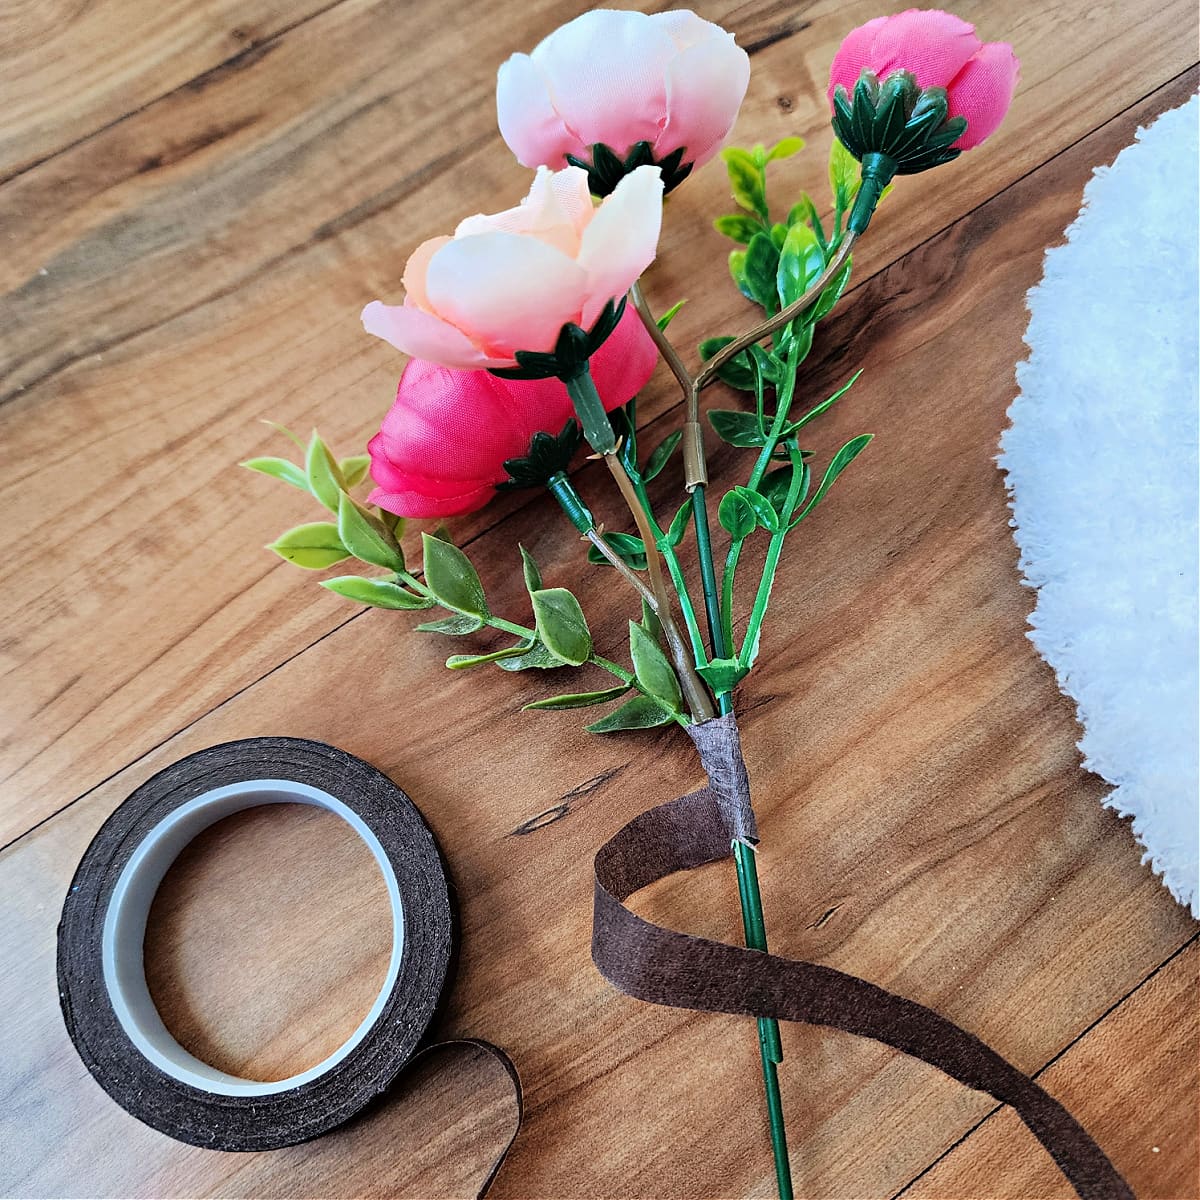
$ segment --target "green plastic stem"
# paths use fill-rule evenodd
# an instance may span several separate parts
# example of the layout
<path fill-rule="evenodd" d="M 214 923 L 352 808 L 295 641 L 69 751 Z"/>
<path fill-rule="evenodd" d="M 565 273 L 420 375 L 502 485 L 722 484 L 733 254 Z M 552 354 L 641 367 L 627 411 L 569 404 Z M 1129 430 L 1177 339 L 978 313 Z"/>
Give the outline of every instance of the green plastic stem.
<path fill-rule="evenodd" d="M 897 163 L 889 155 L 877 152 L 871 152 L 863 155 L 861 184 L 847 222 L 847 229 L 857 236 L 865 232 L 883 192 L 896 173 Z"/>
<path fill-rule="evenodd" d="M 617 447 L 617 440 L 607 413 L 595 386 L 586 361 L 579 373 L 563 380 L 581 424 L 584 437 L 595 452 L 604 455 L 612 453 Z"/>
<path fill-rule="evenodd" d="M 794 1196 L 777 1064 L 783 1059 L 778 1021 L 772 1018 L 759 1018 L 757 1027 L 772 1150 L 780 1200 L 793 1200 Z M 692 505 L 706 610 L 714 658 L 728 657 L 712 552 L 705 489 L 701 484 L 692 490 Z M 755 854 L 749 846 L 739 842 L 733 845 L 745 941 L 750 948 L 766 952 L 767 944 Z M 717 696 L 719 712 L 725 716 L 733 711 L 731 694 L 726 692 Z"/>

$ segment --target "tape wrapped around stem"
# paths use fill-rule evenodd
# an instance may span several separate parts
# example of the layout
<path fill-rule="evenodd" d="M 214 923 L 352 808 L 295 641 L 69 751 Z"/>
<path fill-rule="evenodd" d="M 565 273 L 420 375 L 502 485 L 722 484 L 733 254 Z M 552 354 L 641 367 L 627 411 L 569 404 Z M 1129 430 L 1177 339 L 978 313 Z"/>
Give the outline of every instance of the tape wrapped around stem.
<path fill-rule="evenodd" d="M 732 780 L 746 780 L 745 769 L 730 762 L 731 752 L 741 761 L 736 739 L 723 729 L 708 735 L 689 730 L 712 780 L 711 785 L 645 812 L 621 828 L 596 854 L 592 955 L 599 972 L 624 993 L 654 1004 L 828 1026 L 879 1041 L 936 1067 L 967 1086 L 1011 1105 L 1063 1172 L 1082 1200 L 1133 1200 L 1133 1192 L 1096 1143 L 1059 1102 L 975 1036 L 927 1008 L 856 977 L 830 968 L 682 933 L 653 924 L 631 911 L 624 903 L 635 892 L 668 875 L 729 857 L 733 840 L 745 837 L 749 792 L 736 799 L 729 795 Z"/>
<path fill-rule="evenodd" d="M 452 890 L 434 835 L 406 794 L 378 770 L 350 754 L 318 742 L 289 738 L 256 738 L 211 747 L 176 762 L 143 784 L 109 816 L 84 854 L 65 900 L 58 938 L 58 974 L 61 1006 L 68 1032 L 89 1072 L 117 1103 L 146 1124 L 188 1144 L 229 1151 L 271 1150 L 309 1140 L 347 1121 L 386 1091 L 409 1065 L 435 1050 L 463 1043 L 496 1056 L 512 1082 L 518 1111 L 513 1140 L 521 1121 L 521 1087 L 515 1068 L 503 1051 L 481 1039 L 463 1038 L 429 1045 L 427 1035 L 448 986 L 458 940 Z M 286 1080 L 265 1083 L 226 1074 L 193 1057 L 169 1034 L 149 995 L 142 957 L 146 920 L 157 887 L 177 855 L 200 831 L 236 811 L 271 803 L 306 803 L 332 811 L 346 821 L 371 849 L 383 876 L 392 909 L 393 941 L 385 983 L 371 1010 L 346 1042 L 321 1063 Z M 486 1192 L 513 1142 L 510 1138 L 478 1193 Z"/>

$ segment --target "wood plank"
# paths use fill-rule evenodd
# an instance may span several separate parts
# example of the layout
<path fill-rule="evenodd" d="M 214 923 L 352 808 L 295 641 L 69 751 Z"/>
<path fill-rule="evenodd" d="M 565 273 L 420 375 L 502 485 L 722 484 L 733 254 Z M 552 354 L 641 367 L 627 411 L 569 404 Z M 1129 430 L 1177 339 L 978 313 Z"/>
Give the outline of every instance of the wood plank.
<path fill-rule="evenodd" d="M 1200 1018 L 1196 1002 L 1200 986 L 1200 945 L 1195 940 L 1040 1075 L 1041 1082 L 1077 1115 L 1110 1152 L 1121 1159 L 1134 1193 L 1142 1200 L 1193 1200 L 1200 1195 Z M 901 1195 L 907 1200 L 943 1200 L 953 1197 L 989 1195 L 997 1200 L 1033 1196 L 1048 1198 L 1071 1195 L 1049 1157 L 1010 1110 L 999 1110 Z"/>
<path fill-rule="evenodd" d="M 290 32 L 259 62 L 179 91 L 0 188 L 6 227 L 22 232 L 1 270 L 8 293 L 0 306 L 0 352 L 9 362 L 10 398 L 0 412 L 0 492 L 13 548 L 5 564 L 0 838 L 12 838 L 336 626 L 347 611 L 337 600 L 304 589 L 256 548 L 299 516 L 291 497 L 234 469 L 235 460 L 275 445 L 254 421 L 261 414 L 303 427 L 318 421 L 342 446 L 360 445 L 389 401 L 398 358 L 358 330 L 356 309 L 372 295 L 394 295 L 407 248 L 446 224 L 448 195 L 464 212 L 519 193 L 525 177 L 492 133 L 491 90 L 496 62 L 570 13 L 557 3 L 522 7 L 511 21 L 447 26 L 441 6 L 413 3 L 397 23 L 389 6 L 348 1 Z M 1006 129 L 987 148 L 946 170 L 941 185 L 899 188 L 860 262 L 867 273 L 935 232 L 1192 61 L 1178 28 L 1192 17 L 1180 0 L 1156 8 L 1119 39 L 1095 7 L 1074 1 L 1052 9 L 1032 5 L 1009 23 L 1025 59 L 1025 84 Z M 822 157 L 829 140 L 819 82 L 839 37 L 871 11 L 867 3 L 815 6 L 798 19 L 764 3 L 704 8 L 760 48 L 741 130 L 767 138 L 798 130 L 812 137 L 814 152 L 785 171 L 787 182 L 824 194 Z M 674 198 L 652 291 L 661 302 L 691 296 L 677 327 L 682 344 L 745 319 L 720 263 L 726 248 L 707 222 L 723 205 L 724 180 L 713 168 Z M 414 43 L 430 61 L 455 65 L 414 79 L 408 64 Z M 675 396 L 664 375 L 647 392 L 647 412 L 661 411 Z M 962 10 L 991 31 L 996 12 L 980 1 Z M 459 528 L 466 538 L 491 522 L 490 516 Z"/>
<path fill-rule="evenodd" d="M 1100 807 L 1104 786 L 1079 770 L 1072 711 L 1023 634 L 1031 596 L 1018 584 L 1001 480 L 992 462 L 1021 348 L 1024 294 L 1040 273 L 1041 251 L 1073 217 L 1088 172 L 1131 140 L 1134 128 L 1187 96 L 1186 79 L 1116 120 L 871 281 L 832 324 L 803 381 L 807 394 L 822 396 L 860 364 L 867 368 L 853 401 L 834 409 L 813 442 L 822 456 L 866 426 L 879 435 L 786 562 L 760 671 L 741 699 L 746 748 L 765 843 L 760 858 L 773 947 L 855 972 L 939 1008 L 1027 1070 L 1043 1066 L 1194 935 L 1194 925 L 1141 863 L 1127 826 Z M 104 816 L 143 778 L 186 752 L 227 739 L 268 733 L 318 737 L 372 760 L 403 784 L 432 822 L 458 880 L 464 943 L 460 975 L 442 1028 L 489 1037 L 511 1051 L 527 1083 L 529 1123 L 497 1185 L 498 1195 L 768 1195 L 772 1186 L 751 1026 L 747 1022 L 651 1008 L 612 993 L 588 962 L 592 852 L 633 813 L 698 782 L 693 752 L 673 731 L 603 740 L 582 733 L 575 714 L 511 714 L 519 703 L 562 687 L 561 681 L 436 672 L 446 649 L 408 631 L 407 618 L 372 612 L 345 625 L 43 825 L 0 856 L 0 890 L 9 918 L 0 934 L 0 1005 L 7 1014 L 0 1138 L 10 1147 L 8 1189 L 24 1195 L 258 1195 L 274 1166 L 249 1158 L 233 1182 L 221 1157 L 190 1152 L 140 1127 L 100 1096 L 66 1042 L 49 982 L 57 909 L 75 863 Z M 784 1083 L 799 1194 L 835 1197 L 894 1195 L 987 1113 L 990 1104 L 927 1068 L 875 1046 L 815 1029 L 786 1030 Z M 621 593 L 579 576 L 576 554 L 541 501 L 514 512 L 472 547 L 498 612 L 524 613 L 513 547 L 518 539 L 537 553 L 549 580 L 572 580 L 582 593 L 599 644 L 617 653 L 628 608 Z M 655 917 L 699 933 L 730 937 L 738 927 L 729 868 L 717 865 L 656 887 L 640 904 Z M 368 911 L 345 903 L 345 880 L 334 870 L 310 878 L 312 914 L 339 912 L 347 943 L 370 936 Z M 317 980 L 276 998 L 285 1015 L 346 1003 Z M 349 1179 L 322 1177 L 320 1195 L 358 1194 L 360 1162 Z M 735 454 L 726 450 L 713 461 L 719 484 L 734 479 Z M 527 835 L 515 830 L 560 804 L 565 815 Z M 379 1163 L 408 1188 L 404 1164 Z M 587 495 L 599 489 L 596 471 L 581 476 Z"/>
<path fill-rule="evenodd" d="M 167 93 L 214 70 L 236 71 L 249 66 L 271 50 L 278 35 L 328 6 L 331 0 L 237 0 L 171 0 L 151 6 L 134 0 L 58 0 L 52 3 L 12 3 L 0 10 L 0 75 L 3 79 L 4 113 L 0 126 L 0 181 L 6 180 L 151 103 Z"/>

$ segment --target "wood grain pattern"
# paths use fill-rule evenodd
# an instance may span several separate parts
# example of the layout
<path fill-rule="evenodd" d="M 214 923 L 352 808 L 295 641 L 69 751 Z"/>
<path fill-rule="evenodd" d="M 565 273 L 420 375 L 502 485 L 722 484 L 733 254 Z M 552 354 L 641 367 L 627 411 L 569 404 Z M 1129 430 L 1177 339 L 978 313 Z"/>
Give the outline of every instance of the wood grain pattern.
<path fill-rule="evenodd" d="M 0 842 L 14 838 L 338 625 L 347 613 L 340 601 L 297 586 L 285 568 L 254 549 L 295 519 L 291 497 L 233 467 L 238 458 L 278 445 L 255 421 L 268 415 L 302 428 L 316 422 L 343 446 L 359 445 L 386 407 L 398 368 L 396 356 L 361 333 L 355 315 L 363 300 L 395 294 L 407 249 L 458 214 L 519 194 L 526 178 L 494 134 L 491 96 L 496 63 L 581 7 L 543 0 L 495 21 L 490 6 L 466 6 L 448 23 L 442 5 L 406 3 L 402 22 L 385 2 L 345 0 L 271 42 L 270 52 L 177 88 L 0 186 L 0 222 L 12 233 L 1 268 L 0 492 L 11 549 L 5 563 L 6 628 L 0 643 Z M 1119 7 L 1072 2 L 1001 11 L 977 0 L 959 6 L 985 29 L 1001 26 L 1021 45 L 1025 81 L 1006 127 L 982 153 L 946 170 L 942 188 L 898 188 L 859 262 L 863 279 L 1016 181 L 1194 62 L 1193 48 L 1177 34 L 1194 16 L 1181 0 L 1147 8 L 1135 23 L 1122 20 Z M 823 163 L 829 135 L 820 81 L 845 30 L 874 12 L 869 0 L 788 8 L 762 1 L 700 6 L 754 49 L 754 80 L 738 131 L 763 139 L 801 131 L 813 149 L 781 176 L 824 197 Z M 671 201 L 663 261 L 654 268 L 652 294 L 661 303 L 691 297 L 677 325 L 681 344 L 741 322 L 743 311 L 723 272 L 726 244 L 707 225 L 723 204 L 724 182 L 718 170 L 703 172 Z M 660 412 L 676 398 L 664 374 L 647 393 L 645 412 Z M 468 538 L 492 525 L 491 512 L 457 531 Z M 427 61 L 454 68 L 413 72 L 412 47 Z"/>
<path fill-rule="evenodd" d="M 1127 1178 L 1140 1200 L 1193 1200 L 1200 1195 L 1200 1159 L 1196 1132 L 1200 1124 L 1200 1089 L 1197 1085 L 1197 1064 L 1200 1060 L 1200 1014 L 1195 1003 L 1200 985 L 1200 946 L 1195 939 L 1042 1073 L 1040 1078 L 1126 1166 Z M 1000 1110 L 990 1115 L 973 1134 L 903 1193 L 904 1200 L 928 1200 L 987 1195 L 997 1198 L 1070 1196 L 1048 1155 L 1032 1146 L 1011 1111 Z"/>
<path fill-rule="evenodd" d="M 305 515 L 287 490 L 243 476 L 229 464 L 255 450 L 255 416 L 321 426 L 348 448 L 360 442 L 387 402 L 398 362 L 357 330 L 357 305 L 395 292 L 406 248 L 460 214 L 519 192 L 524 179 L 492 132 L 494 66 L 583 5 L 437 6 L 426 3 L 140 5 L 104 0 L 87 7 L 17 5 L 0 19 L 7 104 L 0 133 L 1 212 L 7 256 L 0 266 L 0 498 L 6 517 L 0 763 L 0 887 L 6 919 L 0 931 L 0 1193 L 25 1196 L 441 1196 L 473 1194 L 512 1127 L 509 1084 L 492 1061 L 461 1050 L 420 1068 L 360 1122 L 308 1146 L 262 1155 L 220 1155 L 181 1146 L 139 1125 L 102 1096 L 66 1041 L 53 990 L 54 923 L 72 869 L 101 821 L 139 781 L 184 753 L 225 739 L 269 732 L 319 737 L 373 760 L 413 793 L 448 852 L 462 901 L 464 958 L 442 1032 L 488 1036 L 512 1052 L 527 1084 L 529 1123 L 496 1187 L 500 1196 L 769 1196 L 772 1185 L 749 1024 L 650 1008 L 612 993 L 587 960 L 591 852 L 645 804 L 696 784 L 694 755 L 681 737 L 589 739 L 573 717 L 512 712 L 553 682 L 442 673 L 445 648 L 411 633 L 407 617 L 354 611 L 252 548 Z M 857 972 L 938 1008 L 1032 1071 L 1084 1118 L 1143 1196 L 1195 1195 L 1194 927 L 1142 865 L 1126 824 L 1100 809 L 1103 785 L 1079 771 L 1072 712 L 1022 635 L 1031 597 L 1018 585 L 1001 482 L 991 463 L 1042 251 L 1073 217 L 1087 173 L 1196 88 L 1192 7 L 979 3 L 959 10 L 1022 50 L 1024 85 L 1003 134 L 929 187 L 899 187 L 859 258 L 857 286 L 807 364 L 804 386 L 818 397 L 865 365 L 856 396 L 816 433 L 822 455 L 865 427 L 879 435 L 784 566 L 763 667 L 740 702 L 764 841 L 761 863 L 773 947 Z M 309 1066 L 357 1019 L 379 978 L 384 937 L 373 866 L 346 830 L 317 814 L 270 813 L 225 822 L 181 861 L 158 898 L 150 939 L 155 992 L 172 1029 L 211 1059 L 266 1078 Z M 1062 1186 L 1016 1121 L 931 1070 L 871 1044 L 804 1027 L 785 1030 L 784 1084 L 799 1194 L 817 1197 L 1059 1195 Z M 841 34 L 876 10 L 856 3 L 702 5 L 753 50 L 755 77 L 739 131 L 752 138 L 804 132 L 813 146 L 783 177 L 824 196 L 822 74 Z M 599 571 L 583 576 L 549 505 L 519 496 L 459 525 L 498 605 L 523 615 L 511 548 L 519 538 L 540 556 L 548 578 L 576 581 L 600 642 L 617 647 L 628 607 Z M 681 345 L 742 319 L 708 223 L 725 187 L 714 169 L 672 199 L 653 299 L 692 298 L 676 324 Z M 730 938 L 739 926 L 729 872 L 715 868 L 664 883 L 638 901 L 657 919 Z M 665 373 L 649 390 L 643 412 L 665 432 L 676 400 Z M 587 468 L 580 484 L 614 526 L 600 476 Z M 712 462 L 718 484 L 735 479 L 733 451 Z"/>
<path fill-rule="evenodd" d="M 555 681 L 439 672 L 445 651 L 390 613 L 357 616 L 279 567 L 252 584 L 246 546 L 297 516 L 289 494 L 259 499 L 222 467 L 245 448 L 246 408 L 266 377 L 297 413 L 350 433 L 367 423 L 356 389 L 385 390 L 395 365 L 338 325 L 390 237 L 385 214 L 325 239 L 116 352 L 114 363 L 68 367 L 7 406 L 16 463 L 86 412 L 109 449 L 95 514 L 30 554 L 6 648 L 16 667 L 8 700 L 40 660 L 50 686 L 75 662 L 78 712 L 48 709 L 46 738 L 8 792 L 18 832 L 115 767 L 121 770 L 0 854 L 0 1010 L 4 1010 L 0 1188 L 20 1196 L 325 1196 L 470 1194 L 508 1133 L 507 1087 L 486 1061 L 428 1071 L 351 1128 L 297 1150 L 241 1157 L 189 1150 L 142 1127 L 106 1100 L 75 1058 L 55 1007 L 53 961 L 57 909 L 77 860 L 101 821 L 140 781 L 186 752 L 230 738 L 270 733 L 318 737 L 366 757 L 394 776 L 420 804 L 449 856 L 462 902 L 464 958 L 442 1030 L 487 1036 L 512 1052 L 527 1085 L 528 1124 L 496 1187 L 499 1196 L 767 1196 L 772 1187 L 750 1023 L 650 1008 L 612 993 L 588 962 L 592 851 L 634 812 L 697 783 L 691 747 L 670 732 L 605 740 L 583 734 L 574 716 L 512 713 Z M 999 151 L 937 201 L 947 226 L 898 191 L 894 228 L 911 240 L 896 259 L 863 256 L 864 282 L 824 332 L 802 383 L 815 398 L 865 365 L 855 396 L 814 433 L 822 456 L 865 427 L 879 438 L 817 516 L 783 570 L 761 671 L 741 699 L 746 749 L 765 841 L 760 860 L 773 947 L 853 971 L 938 1008 L 1030 1071 L 1072 1048 L 1048 1074 L 1053 1091 L 1096 1116 L 1104 1145 L 1150 1195 L 1168 1195 L 1191 1144 L 1171 1163 L 1146 1158 L 1136 1138 L 1103 1134 L 1151 1093 L 1180 1130 L 1196 1084 L 1172 1038 L 1148 1054 L 1149 1018 L 1097 1053 L 1120 1056 L 1110 1110 L 1095 1099 L 1082 1048 L 1142 995 L 1153 972 L 1195 936 L 1195 927 L 1142 865 L 1126 824 L 1100 808 L 1104 786 L 1079 770 L 1072 711 L 1022 634 L 1031 598 L 1018 584 L 1001 481 L 991 461 L 1022 351 L 1023 296 L 1076 208 L 1087 174 L 1196 86 L 1194 72 L 1095 127 L 1044 109 L 1048 141 Z M 271 842 L 272 870 L 308 884 L 310 919 L 274 925 L 282 964 L 331 919 L 358 955 L 345 974 L 318 972 L 265 987 L 243 1023 L 216 1006 L 188 940 L 197 921 L 235 917 L 245 888 L 214 897 L 205 877 L 243 878 L 250 851 L 234 842 L 181 867 L 153 936 L 180 964 L 159 994 L 176 1029 L 188 1023 L 233 1056 L 265 1037 L 263 1071 L 296 1069 L 310 1060 L 313 1039 L 353 1018 L 376 965 L 377 915 L 347 832 L 331 828 L 320 865 L 301 829 Z M 925 1066 L 840 1034 L 787 1028 L 784 1083 L 799 1194 L 824 1198 L 890 1196 L 965 1161 L 971 1140 L 926 1174 L 992 1107 Z M 512 549 L 518 538 L 538 555 L 548 579 L 575 581 L 601 646 L 617 647 L 628 606 L 598 570 L 580 578 L 576 547 L 541 500 L 497 509 L 465 529 L 498 611 L 524 612 Z M 739 927 L 729 871 L 716 866 L 660 885 L 638 901 L 657 920 L 727 938 Z M 1168 66 L 1099 48 L 1103 10 L 1060 7 L 1064 38 L 1090 38 L 1128 90 Z M 697 223 L 716 201 L 711 177 L 672 203 L 668 247 L 713 247 Z M 45 614 L 65 547 L 90 538 L 96 588 Z M 737 313 L 725 283 L 694 303 L 707 322 Z M 667 258 L 655 279 L 660 300 L 681 294 L 680 260 Z M 863 14 L 812 9 L 830 39 Z M 998 1191 L 985 1146 L 968 1186 Z M 1177 1019 L 1189 997 L 1183 983 L 1154 1002 Z M 1142 54 L 1161 18 L 1157 8 L 1129 36 Z M 649 404 L 659 426 L 674 398 L 661 380 Z M 447 197 L 430 180 L 423 212 L 440 221 Z M 1051 29 L 1043 8 L 1027 7 L 1016 27 Z M 717 483 L 734 479 L 733 451 L 713 457 Z M 587 496 L 606 496 L 594 467 L 580 479 Z M 68 507 L 47 485 L 37 501 L 57 515 Z M 1012 1194 L 1034 1199 L 1043 1180 L 1029 1174 Z M 1076 76 L 1064 57 L 1039 87 Z M 524 835 L 531 818 L 559 807 L 562 816 Z M 1034 62 L 1055 63 L 1043 39 L 1030 49 Z M 33 499 L 16 517 L 36 525 Z"/>

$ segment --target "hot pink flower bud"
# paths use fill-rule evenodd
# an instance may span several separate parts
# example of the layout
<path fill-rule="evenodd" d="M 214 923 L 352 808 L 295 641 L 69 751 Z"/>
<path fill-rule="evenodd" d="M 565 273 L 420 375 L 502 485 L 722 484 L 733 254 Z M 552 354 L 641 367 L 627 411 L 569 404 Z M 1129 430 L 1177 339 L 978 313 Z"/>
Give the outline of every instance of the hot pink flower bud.
<path fill-rule="evenodd" d="M 968 122 L 965 133 L 954 142 L 954 149 L 965 150 L 979 145 L 996 131 L 1008 110 L 1019 76 L 1019 63 L 1008 43 L 982 43 L 973 25 L 945 11 L 911 9 L 895 15 L 876 18 L 848 33 L 833 60 L 828 91 L 831 102 L 839 84 L 852 96 L 862 71 L 870 71 L 882 82 L 894 72 L 905 71 L 914 77 L 919 88 L 944 88 L 947 94 L 949 118 L 962 117 Z"/>

